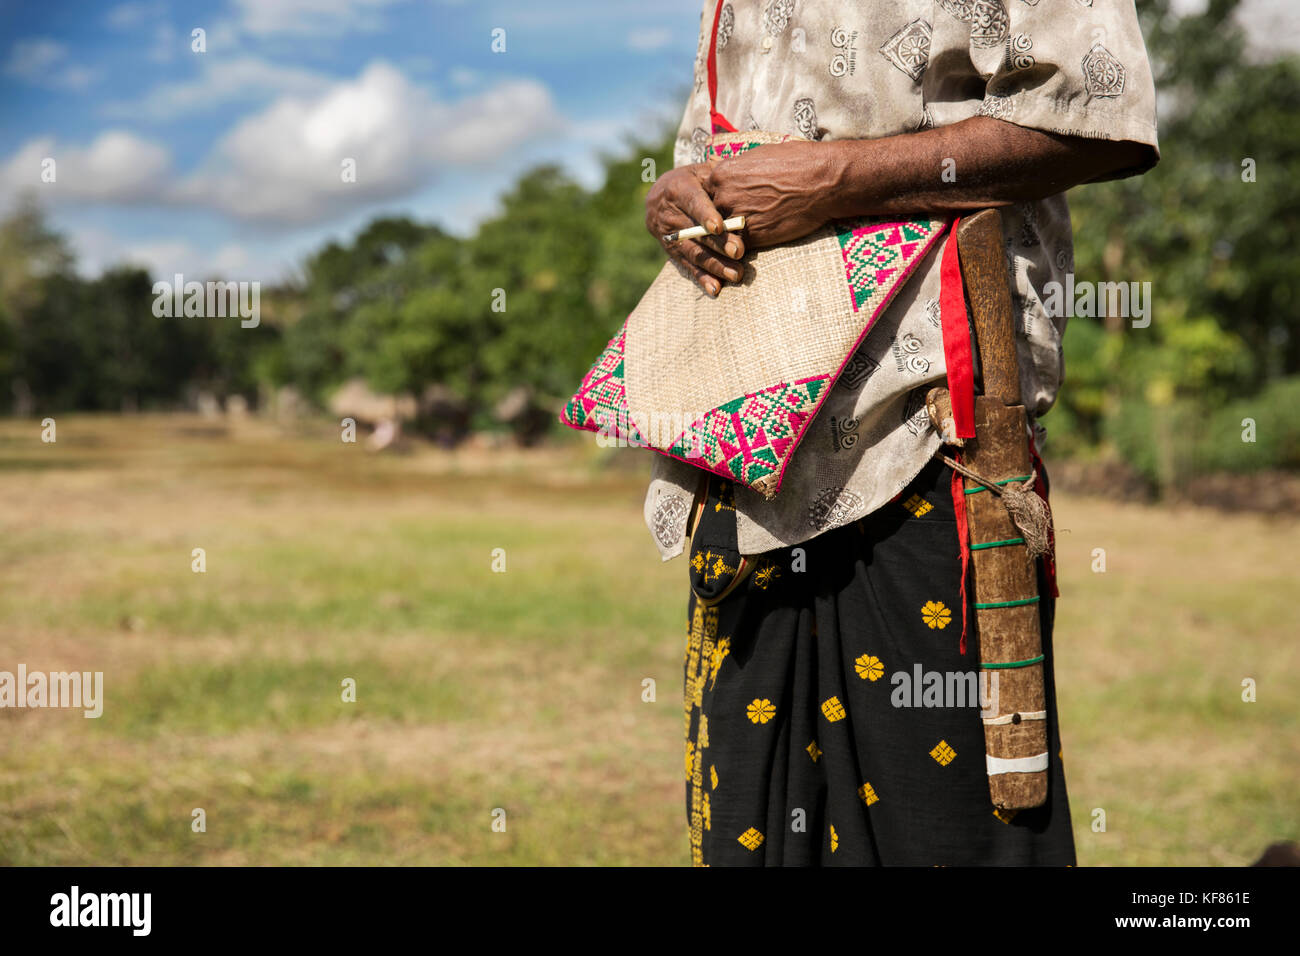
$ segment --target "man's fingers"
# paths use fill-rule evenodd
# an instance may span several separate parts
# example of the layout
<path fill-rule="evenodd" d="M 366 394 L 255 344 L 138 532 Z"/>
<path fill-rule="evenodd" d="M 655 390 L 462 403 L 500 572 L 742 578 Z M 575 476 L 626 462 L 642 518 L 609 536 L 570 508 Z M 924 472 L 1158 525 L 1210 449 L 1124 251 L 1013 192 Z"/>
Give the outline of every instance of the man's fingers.
<path fill-rule="evenodd" d="M 741 259 L 745 253 L 745 241 L 739 232 L 724 232 L 714 235 L 707 235 L 691 240 L 681 240 L 669 245 L 681 245 L 687 242 L 693 242 L 702 244 L 721 256 L 735 260 Z M 685 213 L 681 213 L 680 221 L 676 216 L 670 224 L 659 219 L 657 234 L 659 238 L 670 232 L 681 231 L 697 224 Z"/>
<path fill-rule="evenodd" d="M 694 263 L 685 250 L 674 247 L 669 247 L 669 256 L 708 294 L 715 297 L 720 293 L 723 284 L 707 271 Z"/>
<path fill-rule="evenodd" d="M 719 246 L 719 250 L 723 255 L 736 260 L 741 259 L 745 253 L 744 241 L 739 233 L 726 233 L 720 236 L 708 238 Z"/>
<path fill-rule="evenodd" d="M 684 176 L 675 170 L 671 182 L 665 176 L 647 199 L 647 228 L 659 238 L 666 253 L 680 264 L 709 295 L 719 295 L 724 281 L 739 282 L 743 277 L 744 266 L 739 260 L 744 256 L 745 244 L 739 235 L 726 232 L 722 215 L 714 205 L 704 185 L 709 175 L 708 166 L 701 164 L 686 168 L 690 173 Z M 698 240 L 663 242 L 662 235 L 696 225 L 702 225 L 712 233 Z"/>
<path fill-rule="evenodd" d="M 723 218 L 716 208 L 703 188 L 691 190 L 688 195 L 679 199 L 676 204 L 679 210 L 693 223 L 703 226 L 712 234 L 720 234 L 724 231 Z"/>
<path fill-rule="evenodd" d="M 726 232 L 723 219 L 706 193 L 701 189 L 677 201 L 676 205 L 679 212 L 693 225 L 697 224 L 713 230 L 713 234 L 694 241 L 702 242 L 718 254 L 734 259 L 740 259 L 744 253 L 744 242 L 737 234 Z"/>
<path fill-rule="evenodd" d="M 681 264 L 692 276 L 697 283 L 711 296 L 716 297 L 721 292 L 721 283 L 716 279 L 698 267 L 687 262 Z"/>
<path fill-rule="evenodd" d="M 730 259 L 738 260 L 743 257 L 745 250 L 743 239 L 736 233 L 723 233 L 719 235 L 702 237 L 696 241 L 706 246 L 715 252 Z"/>
<path fill-rule="evenodd" d="M 684 261 L 697 267 L 720 279 L 737 282 L 743 277 L 743 269 L 740 264 L 721 255 L 693 240 L 675 243 L 674 254 Z"/>

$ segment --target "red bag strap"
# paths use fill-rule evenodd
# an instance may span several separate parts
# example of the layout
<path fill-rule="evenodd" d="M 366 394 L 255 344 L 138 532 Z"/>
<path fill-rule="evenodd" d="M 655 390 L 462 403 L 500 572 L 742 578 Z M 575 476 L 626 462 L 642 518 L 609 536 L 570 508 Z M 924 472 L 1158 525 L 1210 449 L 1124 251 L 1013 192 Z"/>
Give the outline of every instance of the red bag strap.
<path fill-rule="evenodd" d="M 952 221 L 949 236 L 942 256 L 940 278 L 941 283 L 940 302 L 942 336 L 949 389 L 957 438 L 974 438 L 974 398 L 973 361 L 958 248 L 957 231 L 961 218 L 957 217 Z"/>
<path fill-rule="evenodd" d="M 974 438 L 974 385 L 972 348 L 958 248 L 957 233 L 960 217 L 954 217 L 940 265 L 940 303 L 942 338 L 955 430 L 959 438 Z M 961 569 L 960 598 L 962 609 L 962 625 L 958 650 L 964 655 L 967 648 L 968 606 L 966 585 L 970 561 L 970 547 L 963 477 L 955 469 L 952 474 L 951 491 L 956 522 Z M 958 461 L 962 457 L 960 451 L 954 451 Z"/>
<path fill-rule="evenodd" d="M 739 132 L 716 108 L 717 74 L 716 59 L 717 36 L 724 0 L 717 0 L 714 16 L 707 61 L 707 78 L 710 107 L 711 133 Z"/>

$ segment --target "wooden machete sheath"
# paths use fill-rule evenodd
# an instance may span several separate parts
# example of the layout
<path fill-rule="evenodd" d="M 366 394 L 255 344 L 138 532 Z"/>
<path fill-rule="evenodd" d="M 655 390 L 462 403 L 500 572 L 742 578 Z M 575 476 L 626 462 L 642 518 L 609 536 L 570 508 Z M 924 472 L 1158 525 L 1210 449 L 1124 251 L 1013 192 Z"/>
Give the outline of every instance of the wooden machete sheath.
<path fill-rule="evenodd" d="M 974 622 L 982 671 L 986 671 L 990 698 L 996 705 L 996 715 L 984 714 L 984 725 L 990 793 L 995 808 L 1026 809 L 1043 805 L 1047 795 L 1048 743 L 1037 568 L 1001 497 L 969 477 L 964 478 L 975 608 Z M 1000 215 L 989 208 L 962 220 L 957 229 L 958 254 L 974 325 L 984 393 L 975 397 L 975 437 L 961 442 L 961 464 L 999 484 L 1035 474 L 1029 450 L 1026 408 L 1022 403 L 1012 307 Z"/>

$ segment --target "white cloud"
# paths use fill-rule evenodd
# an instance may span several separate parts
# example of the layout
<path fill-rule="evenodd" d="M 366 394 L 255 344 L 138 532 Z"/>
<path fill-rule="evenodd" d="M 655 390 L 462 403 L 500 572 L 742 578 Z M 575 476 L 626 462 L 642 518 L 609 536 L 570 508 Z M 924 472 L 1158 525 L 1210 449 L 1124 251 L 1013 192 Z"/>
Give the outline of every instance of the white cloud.
<path fill-rule="evenodd" d="M 221 52 L 232 50 L 240 46 L 239 25 L 228 19 L 222 19 L 217 21 L 206 31 L 206 45 L 208 53 Z"/>
<path fill-rule="evenodd" d="M 143 36 L 147 33 L 150 39 L 145 56 L 154 63 L 171 63 L 180 51 L 187 47 L 188 39 L 183 39 L 168 17 L 166 5 L 158 0 L 134 0 L 113 6 L 105 15 L 104 23 L 115 31 Z"/>
<path fill-rule="evenodd" d="M 159 239 L 142 242 L 129 242 L 106 232 L 95 230 L 73 231 L 70 237 L 71 244 L 77 255 L 79 268 L 82 273 L 89 276 L 95 276 L 111 268 L 121 266 L 134 266 L 146 268 L 151 276 L 160 275 L 170 276 L 178 271 L 183 273 L 200 259 L 192 244 L 183 239 Z"/>
<path fill-rule="evenodd" d="M 228 102 L 244 99 L 266 99 L 285 94 L 309 95 L 327 88 L 331 81 L 328 77 L 310 70 L 279 66 L 255 57 L 244 57 L 232 60 L 220 60 L 201 57 L 200 62 L 200 76 L 194 80 L 165 84 L 155 87 L 139 100 L 106 104 L 104 115 L 116 117 L 142 117 L 154 120 L 163 120 L 203 111 Z"/>
<path fill-rule="evenodd" d="M 641 52 L 649 52 L 664 48 L 672 42 L 673 36 L 672 31 L 666 28 L 640 28 L 628 34 L 627 44 L 630 49 Z"/>
<path fill-rule="evenodd" d="M 1235 13 L 1236 19 L 1246 28 L 1250 51 L 1260 59 L 1269 59 L 1300 50 L 1300 11 L 1292 0 L 1244 0 Z"/>
<path fill-rule="evenodd" d="M 159 63 L 168 63 L 175 59 L 176 55 L 183 47 L 184 41 L 172 25 L 166 22 L 161 22 L 154 25 L 152 37 L 152 43 L 148 51 L 147 56 L 151 61 Z"/>
<path fill-rule="evenodd" d="M 77 257 L 79 272 L 88 277 L 94 277 L 115 266 L 137 266 L 146 269 L 152 277 L 169 279 L 177 273 L 198 281 L 214 279 L 258 279 L 270 282 L 284 271 L 268 270 L 266 262 L 242 244 L 231 242 L 225 243 L 212 250 L 205 250 L 186 238 L 165 237 L 143 241 L 128 240 L 100 228 L 71 229 L 69 239 Z"/>
<path fill-rule="evenodd" d="M 1246 32 L 1248 54 L 1259 60 L 1268 60 L 1300 50 L 1300 10 L 1294 0 L 1243 0 L 1232 15 Z M 1179 16 L 1202 15 L 1208 7 L 1208 0 L 1171 0 L 1171 10 Z"/>
<path fill-rule="evenodd" d="M 148 22 L 160 19 L 166 15 L 166 6 L 157 0 L 134 0 L 134 2 L 125 2 L 112 7 L 105 16 L 105 21 L 111 28 L 119 30 L 129 30 Z"/>
<path fill-rule="evenodd" d="M 321 35 L 336 36 L 359 31 L 372 32 L 383 28 L 382 8 L 401 0 L 234 0 L 241 29 L 257 38 L 278 35 Z"/>
<path fill-rule="evenodd" d="M 438 102 L 386 62 L 375 62 L 354 79 L 335 83 L 316 97 L 286 96 L 239 124 L 222 138 L 203 168 L 186 178 L 173 193 L 175 200 L 209 206 L 240 219 L 288 225 L 324 221 L 358 205 L 404 195 L 426 184 L 446 166 L 487 162 L 531 138 L 564 126 L 545 87 L 531 80 L 509 81 L 454 103 Z M 355 160 L 356 182 L 343 183 L 340 166 L 345 159 Z"/>
<path fill-rule="evenodd" d="M 124 130 L 109 130 L 102 133 L 87 147 L 60 146 L 53 137 L 42 137 L 28 141 L 0 167 L 0 186 L 7 191 L 28 187 L 38 189 L 41 196 L 54 200 L 77 200 L 95 202 L 135 202 L 151 198 L 160 199 L 170 176 L 171 159 L 167 149 Z M 48 158 L 54 160 L 55 182 L 42 182 L 43 163 Z"/>
<path fill-rule="evenodd" d="M 0 165 L 0 196 L 28 186 L 50 200 L 199 206 L 236 219 L 283 227 L 325 222 L 385 200 L 408 196 L 430 185 L 444 170 L 485 165 L 512 155 L 524 144 L 557 134 L 576 135 L 556 109 L 547 87 L 533 80 L 507 80 L 454 101 L 441 101 L 386 62 L 377 60 L 352 79 L 330 81 L 310 74 L 295 78 L 293 83 L 311 91 L 285 94 L 260 111 L 243 119 L 221 137 L 198 167 L 182 177 L 173 172 L 169 149 L 120 128 L 104 132 L 86 147 L 62 145 L 49 136 L 29 140 Z M 201 94 L 214 88 L 201 83 L 160 92 L 150 106 L 163 112 L 202 102 Z M 245 80 L 229 79 L 230 91 L 243 89 L 247 77 L 266 67 L 254 61 L 238 61 Z M 55 184 L 41 183 L 42 163 L 49 156 L 58 164 Z M 342 175 L 345 160 L 355 167 L 355 180 L 345 182 Z"/>
<path fill-rule="evenodd" d="M 5 72 L 24 79 L 33 80 L 41 78 L 43 73 L 65 58 L 67 54 L 66 47 L 55 41 L 44 38 L 35 38 L 16 43 L 11 52 L 10 58 L 5 67 Z"/>
<path fill-rule="evenodd" d="M 81 90 L 90 85 L 97 76 L 95 71 L 73 62 L 66 47 L 62 44 L 48 38 L 36 37 L 16 42 L 4 67 L 4 72 L 31 84 L 52 89 Z"/>

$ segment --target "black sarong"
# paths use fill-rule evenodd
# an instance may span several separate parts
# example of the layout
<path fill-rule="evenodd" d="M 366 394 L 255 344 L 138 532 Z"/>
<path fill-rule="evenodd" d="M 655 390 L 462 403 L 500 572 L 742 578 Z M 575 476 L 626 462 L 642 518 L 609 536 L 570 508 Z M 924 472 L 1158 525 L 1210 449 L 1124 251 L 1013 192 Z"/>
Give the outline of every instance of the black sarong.
<path fill-rule="evenodd" d="M 981 682 L 971 589 L 967 593 L 970 628 L 965 656 L 959 652 L 961 567 L 950 486 L 951 468 L 935 460 L 895 499 L 860 521 L 826 532 L 797 547 L 761 554 L 753 572 L 713 607 L 701 602 L 722 593 L 739 566 L 730 483 L 710 476 L 705 510 L 692 538 L 685 675 L 686 805 L 693 863 L 706 865 L 1074 865 L 1075 853 L 1061 756 L 1053 679 L 1052 628 L 1055 604 L 1040 559 L 1039 574 L 1050 762 L 1047 804 L 1031 810 L 995 813 L 989 793 L 980 700 L 971 686 L 994 690 Z"/>

